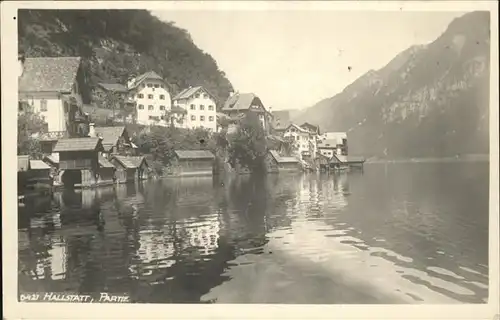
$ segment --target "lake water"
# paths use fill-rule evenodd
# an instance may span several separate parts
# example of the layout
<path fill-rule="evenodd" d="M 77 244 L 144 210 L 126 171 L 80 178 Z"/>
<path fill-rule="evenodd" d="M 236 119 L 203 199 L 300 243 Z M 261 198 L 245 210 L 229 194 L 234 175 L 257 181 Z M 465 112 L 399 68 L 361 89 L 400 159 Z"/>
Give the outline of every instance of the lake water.
<path fill-rule="evenodd" d="M 231 180 L 208 178 L 169 179 L 90 190 L 59 192 L 50 197 L 27 199 L 25 206 L 19 208 L 19 293 L 36 292 L 107 293 L 128 294 L 132 302 L 153 303 L 485 303 L 488 297 L 488 215 L 489 163 L 478 163 L 428 163 L 366 164 L 364 171 L 341 174 L 302 174 L 270 175 L 264 178 L 238 177 Z"/>

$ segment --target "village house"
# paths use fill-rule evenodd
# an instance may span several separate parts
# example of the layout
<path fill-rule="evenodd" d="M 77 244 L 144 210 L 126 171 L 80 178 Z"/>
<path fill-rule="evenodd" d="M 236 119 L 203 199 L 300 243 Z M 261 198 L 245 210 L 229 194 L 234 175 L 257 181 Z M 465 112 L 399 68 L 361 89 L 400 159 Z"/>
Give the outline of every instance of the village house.
<path fill-rule="evenodd" d="M 240 119 L 245 116 L 249 112 L 256 112 L 261 123 L 266 133 L 269 133 L 272 123 L 272 114 L 266 109 L 261 100 L 258 96 L 253 93 L 236 93 L 231 95 L 225 103 L 221 111 L 223 113 L 227 115 L 233 119 Z"/>
<path fill-rule="evenodd" d="M 173 103 L 174 107 L 179 107 L 186 111 L 184 118 L 178 125 L 180 127 L 193 129 L 194 128 L 206 128 L 214 132 L 217 130 L 216 107 L 216 98 L 204 88 L 200 86 L 195 87 L 190 87 L 181 91 L 180 93 L 173 98 Z"/>
<path fill-rule="evenodd" d="M 114 120 L 120 120 L 129 123 L 133 123 L 137 120 L 136 107 L 136 102 L 129 93 L 127 86 L 117 83 L 98 83 L 93 92 L 94 101 L 98 101 L 99 103 L 98 107 L 110 110 Z M 125 112 L 125 110 L 133 110 L 133 112 Z M 84 110 L 89 107 L 84 106 Z M 111 103 L 115 105 L 106 105 Z M 111 94 L 111 99 L 109 98 Z"/>
<path fill-rule="evenodd" d="M 288 110 L 279 110 L 277 111 L 272 111 L 273 118 L 273 122 L 272 125 L 274 130 L 278 132 L 281 132 L 285 130 L 292 122 L 291 123 L 290 111 Z"/>
<path fill-rule="evenodd" d="M 317 136 L 321 135 L 320 134 L 320 131 L 319 126 L 313 125 L 306 122 L 299 126 L 303 129 L 307 130 L 311 134 Z"/>
<path fill-rule="evenodd" d="M 293 157 L 284 157 L 279 155 L 278 151 L 274 150 L 269 150 L 266 160 L 267 166 L 267 171 L 271 173 L 286 172 L 296 172 L 301 170 L 300 162 L 297 158 Z"/>
<path fill-rule="evenodd" d="M 209 175 L 213 175 L 214 165 L 215 156 L 209 151 L 205 150 L 174 150 L 174 158 L 171 163 L 170 173 L 175 176 L 192 176 Z"/>
<path fill-rule="evenodd" d="M 317 147 L 320 153 L 326 156 L 330 157 L 334 155 L 334 154 L 339 155 L 348 155 L 347 138 L 347 134 L 344 132 L 328 132 L 320 135 L 317 139 Z"/>
<path fill-rule="evenodd" d="M 99 165 L 98 164 L 98 156 L 100 152 L 104 151 L 102 144 L 101 139 L 93 137 L 87 137 L 85 138 L 81 138 L 61 139 L 57 141 L 53 151 L 59 154 L 58 163 L 59 161 L 59 173 L 58 171 L 59 180 L 67 187 L 88 187 L 96 185 Z"/>
<path fill-rule="evenodd" d="M 98 175 L 97 184 L 100 185 L 106 185 L 113 184 L 115 180 L 115 171 L 116 169 L 112 163 L 107 160 L 109 159 L 107 159 L 101 155 L 99 155 L 98 162 Z"/>
<path fill-rule="evenodd" d="M 128 155 L 132 156 L 136 155 L 137 146 L 134 145 L 130 139 L 128 132 L 124 126 L 108 127 L 95 127 L 93 123 L 90 124 L 89 136 L 102 138 L 103 151 L 102 155 L 107 158 L 114 154 Z"/>
<path fill-rule="evenodd" d="M 121 183 L 133 182 L 141 180 L 146 180 L 149 176 L 149 166 L 144 156 L 127 156 L 113 155 L 108 161 L 113 164 L 116 169 L 115 176 L 116 182 Z"/>
<path fill-rule="evenodd" d="M 166 126 L 170 125 L 170 120 L 165 117 L 167 111 L 171 111 L 171 97 L 166 83 L 162 77 L 153 71 L 149 71 L 137 77 L 133 77 L 127 82 L 127 87 L 129 98 L 133 100 L 136 104 L 137 116 L 137 123 L 145 125 L 155 125 Z"/>
<path fill-rule="evenodd" d="M 315 157 L 316 149 L 316 136 L 312 134 L 307 130 L 295 124 L 290 124 L 285 130 L 282 137 L 291 139 L 294 143 L 297 153 L 301 160 L 312 159 Z"/>
<path fill-rule="evenodd" d="M 87 90 L 85 70 L 82 66 L 80 57 L 55 57 L 27 58 L 21 56 L 19 60 L 19 94 L 20 106 L 29 106 L 33 112 L 39 113 L 43 117 L 47 124 L 46 130 L 49 134 L 53 133 L 61 135 L 61 132 L 70 136 L 85 135 L 85 124 L 88 120 L 88 118 L 81 108 L 83 101 L 83 92 Z"/>

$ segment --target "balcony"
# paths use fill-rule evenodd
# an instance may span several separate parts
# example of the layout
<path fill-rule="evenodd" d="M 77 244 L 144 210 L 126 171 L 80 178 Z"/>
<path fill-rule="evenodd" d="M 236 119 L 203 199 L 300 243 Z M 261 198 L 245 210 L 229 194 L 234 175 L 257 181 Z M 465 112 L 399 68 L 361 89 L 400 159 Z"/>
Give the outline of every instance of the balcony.
<path fill-rule="evenodd" d="M 78 170 L 85 169 L 92 169 L 92 160 L 90 159 L 79 159 L 75 160 L 60 160 L 59 165 L 60 169 L 65 170 L 69 170 L 74 169 Z"/>
<path fill-rule="evenodd" d="M 49 132 L 41 133 L 39 137 L 40 140 L 47 141 L 53 141 L 69 137 L 66 131 L 51 131 Z"/>

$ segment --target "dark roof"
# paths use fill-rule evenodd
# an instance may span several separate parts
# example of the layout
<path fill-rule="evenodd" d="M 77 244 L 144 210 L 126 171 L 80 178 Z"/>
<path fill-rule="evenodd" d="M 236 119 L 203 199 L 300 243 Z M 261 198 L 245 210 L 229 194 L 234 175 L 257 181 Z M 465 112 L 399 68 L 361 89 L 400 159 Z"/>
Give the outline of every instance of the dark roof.
<path fill-rule="evenodd" d="M 99 161 L 99 166 L 105 168 L 114 168 L 114 165 L 105 158 L 103 156 L 99 156 L 98 163 Z"/>
<path fill-rule="evenodd" d="M 39 170 L 50 169 L 50 166 L 45 163 L 41 160 L 30 160 L 30 170 Z"/>
<path fill-rule="evenodd" d="M 137 77 L 134 82 L 130 87 L 129 89 L 133 89 L 140 85 L 144 80 L 149 79 L 159 80 L 164 81 L 164 79 L 154 71 L 149 71 Z"/>
<path fill-rule="evenodd" d="M 46 163 L 47 161 L 51 164 L 54 165 L 58 165 L 59 163 L 59 159 L 56 158 L 51 155 L 48 155 L 43 158 L 43 159 Z"/>
<path fill-rule="evenodd" d="M 83 138 L 78 138 L 62 139 L 57 142 L 54 148 L 53 152 L 81 151 L 90 151 L 97 150 L 100 146 L 102 149 L 102 145 L 99 138 L 91 137 L 87 137 Z"/>
<path fill-rule="evenodd" d="M 319 126 L 313 125 L 307 122 L 306 122 L 301 125 L 299 126 L 303 128 L 304 128 L 304 127 L 313 129 L 314 130 L 319 132 Z"/>
<path fill-rule="evenodd" d="M 102 144 L 105 150 L 108 150 L 117 144 L 119 138 L 121 137 L 125 130 L 125 126 L 117 126 L 115 127 L 95 127 L 94 129 L 97 136 L 102 138 Z"/>
<path fill-rule="evenodd" d="M 19 80 L 19 91 L 24 92 L 49 92 L 53 91 L 60 92 L 71 92 L 74 84 L 81 60 L 81 57 L 53 57 L 51 58 L 45 57 L 43 58 L 27 58 L 24 63 L 23 68 L 23 73 Z"/>
<path fill-rule="evenodd" d="M 172 112 L 177 113 L 187 113 L 187 110 L 184 109 L 180 107 L 176 106 L 172 106 L 171 109 Z"/>
<path fill-rule="evenodd" d="M 209 151 L 205 150 L 175 150 L 174 152 L 179 159 L 213 159 L 215 158 L 213 154 Z"/>
<path fill-rule="evenodd" d="M 248 110 L 252 105 L 252 104 L 256 98 L 261 105 L 262 103 L 259 97 L 253 93 L 238 93 L 228 98 L 228 99 L 225 103 L 223 109 L 222 107 L 222 111 L 241 110 Z"/>
<path fill-rule="evenodd" d="M 29 156 L 27 155 L 18 155 L 17 158 L 18 168 L 18 172 L 22 171 L 26 171 L 29 170 L 30 164 Z"/>
<path fill-rule="evenodd" d="M 292 123 L 290 124 L 284 129 L 287 130 L 292 127 L 299 131 L 303 133 L 309 133 L 309 131 L 295 124 Z"/>
<path fill-rule="evenodd" d="M 127 87 L 121 84 L 113 83 L 98 83 L 98 86 L 102 88 L 107 91 L 117 92 L 122 93 L 126 93 L 128 92 Z"/>
<path fill-rule="evenodd" d="M 147 162 L 144 156 L 122 156 L 116 155 L 111 158 L 111 159 L 115 159 L 121 164 L 125 167 L 130 169 L 134 169 L 139 168 L 143 161 L 144 162 L 145 162 L 147 166 Z"/>

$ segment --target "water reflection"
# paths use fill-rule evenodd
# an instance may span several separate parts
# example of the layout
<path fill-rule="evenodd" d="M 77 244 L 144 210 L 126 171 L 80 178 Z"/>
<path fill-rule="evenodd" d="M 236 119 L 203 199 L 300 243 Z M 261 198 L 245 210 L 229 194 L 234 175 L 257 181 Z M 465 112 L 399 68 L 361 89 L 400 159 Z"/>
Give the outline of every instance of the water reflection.
<path fill-rule="evenodd" d="M 386 303 L 483 302 L 487 296 L 487 168 L 469 167 L 476 175 L 459 176 L 463 168 L 437 168 L 424 164 L 410 170 L 402 165 L 368 166 L 363 174 L 345 173 L 330 175 L 305 174 L 261 177 L 240 176 L 233 179 L 208 177 L 158 180 L 91 190 L 63 191 L 50 197 L 29 199 L 19 213 L 19 291 L 51 291 L 128 293 L 133 302 L 346 303 Z M 465 194 L 469 196 L 467 204 L 457 205 Z M 468 217 L 474 211 L 474 220 Z"/>

